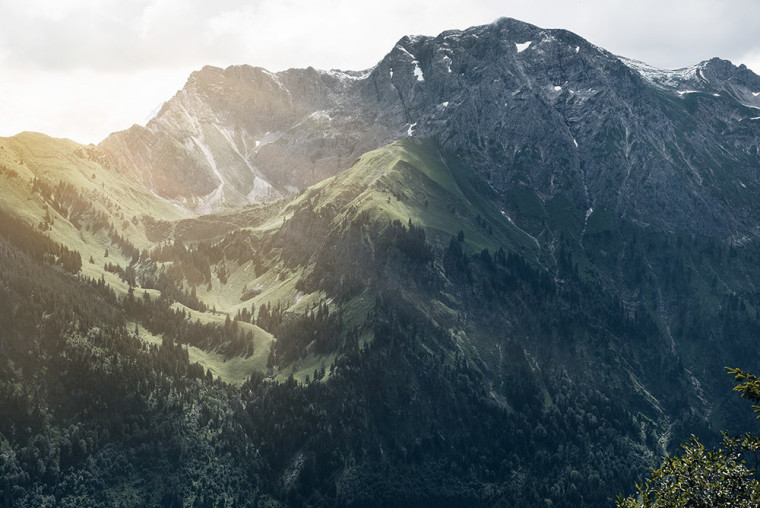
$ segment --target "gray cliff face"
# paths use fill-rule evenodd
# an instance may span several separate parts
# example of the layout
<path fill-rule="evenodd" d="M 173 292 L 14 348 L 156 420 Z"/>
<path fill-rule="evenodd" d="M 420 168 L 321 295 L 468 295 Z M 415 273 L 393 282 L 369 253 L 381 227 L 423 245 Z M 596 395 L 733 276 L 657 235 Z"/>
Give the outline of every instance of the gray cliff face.
<path fill-rule="evenodd" d="M 406 136 L 429 137 L 464 160 L 501 194 L 505 211 L 516 214 L 515 196 L 529 194 L 542 204 L 559 197 L 567 201 L 583 215 L 598 209 L 612 210 L 639 222 L 667 229 L 736 237 L 756 234 L 758 215 L 753 199 L 760 187 L 760 76 L 718 58 L 679 71 L 664 71 L 610 54 L 567 31 L 543 29 L 508 18 L 489 25 L 442 33 L 436 37 L 403 37 L 376 67 L 364 72 L 290 70 L 275 74 L 252 67 L 206 68 L 193 74 L 186 85 L 145 128 L 137 126 L 109 137 L 101 145 L 114 153 L 126 171 L 132 171 L 158 194 L 182 201 L 203 213 L 224 206 L 273 199 L 344 170 L 360 154 Z"/>
<path fill-rule="evenodd" d="M 414 135 L 436 138 L 445 149 L 454 151 L 485 177 L 504 198 L 504 209 L 511 210 L 516 192 L 535 193 L 543 203 L 561 195 L 582 210 L 608 208 L 642 223 L 651 223 L 663 228 L 737 236 L 754 229 L 758 216 L 750 201 L 758 190 L 760 111 L 760 78 L 744 68 L 715 59 L 681 71 L 659 71 L 615 56 L 566 31 L 542 29 L 506 18 L 488 26 L 441 34 L 438 38 L 403 39 L 372 74 L 373 88 L 382 90 L 390 68 L 403 68 L 401 77 L 396 70 L 390 80 L 398 91 L 399 114 L 391 108 L 384 108 L 414 125 Z M 417 61 L 425 81 L 410 82 L 410 59 Z"/>

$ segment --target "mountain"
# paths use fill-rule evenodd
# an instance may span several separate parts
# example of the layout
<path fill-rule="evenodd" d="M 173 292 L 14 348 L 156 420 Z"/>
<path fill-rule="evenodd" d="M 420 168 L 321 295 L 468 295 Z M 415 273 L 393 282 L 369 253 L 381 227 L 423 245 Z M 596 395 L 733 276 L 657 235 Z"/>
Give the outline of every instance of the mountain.
<path fill-rule="evenodd" d="M 209 212 L 225 204 L 265 201 L 305 187 L 340 170 L 361 154 L 407 135 L 436 139 L 443 148 L 459 154 L 500 193 L 505 207 L 510 206 L 515 189 L 523 189 L 543 201 L 562 195 L 583 211 L 605 207 L 634 220 L 674 230 L 696 233 L 706 230 L 726 237 L 753 234 L 757 218 L 750 203 L 757 190 L 756 165 L 760 79 L 748 69 L 715 59 L 678 71 L 662 71 L 609 53 L 564 30 L 546 30 L 507 18 L 490 25 L 443 33 L 436 37 L 404 37 L 374 68 L 361 72 L 290 70 L 275 74 L 251 67 L 207 68 L 192 75 L 185 88 L 169 101 L 149 125 L 114 134 L 101 144 L 163 196 L 187 201 L 190 207 Z"/>
<path fill-rule="evenodd" d="M 96 148 L 28 132 L 0 142 L 0 365 L 0 502 L 4 506 L 59 504 L 366 506 L 606 506 L 692 433 L 711 443 L 722 428 L 737 433 L 753 422 L 725 396 L 731 386 L 725 365 L 758 371 L 757 336 L 760 331 L 760 239 L 757 235 L 760 77 L 716 58 L 679 71 L 664 71 L 608 53 L 573 34 L 502 18 L 492 24 L 430 37 L 403 37 L 377 66 L 363 72 L 298 69 L 275 73 L 247 66 L 198 70 L 147 126 L 112 134 Z"/>
<path fill-rule="evenodd" d="M 364 116 L 361 105 L 349 96 L 363 78 L 355 73 L 323 72 L 312 69 L 287 71 L 273 74 L 263 69 L 244 66 L 225 70 L 209 67 L 192 74 L 185 88 L 165 104 L 157 116 L 144 127 L 134 126 L 129 130 L 109 136 L 100 146 L 114 154 L 122 167 L 160 195 L 176 200 L 195 210 L 209 212 L 226 205 L 238 205 L 275 199 L 333 174 L 363 153 L 395 139 L 393 135 Z"/>

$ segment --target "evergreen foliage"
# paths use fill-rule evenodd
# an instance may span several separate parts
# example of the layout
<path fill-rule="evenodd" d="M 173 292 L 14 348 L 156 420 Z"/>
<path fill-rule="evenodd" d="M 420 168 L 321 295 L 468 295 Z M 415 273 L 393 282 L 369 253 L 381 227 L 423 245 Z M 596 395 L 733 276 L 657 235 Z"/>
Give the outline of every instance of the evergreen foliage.
<path fill-rule="evenodd" d="M 742 465 L 744 441 L 728 442 L 711 455 L 697 443 L 713 446 L 718 438 L 708 425 L 707 410 L 737 430 L 747 419 L 715 397 L 722 385 L 710 368 L 740 359 L 754 365 L 760 295 L 752 282 L 760 276 L 760 249 L 754 244 L 660 231 L 598 209 L 583 221 L 583 212 L 515 192 L 517 214 L 453 160 L 421 142 L 408 141 L 374 154 L 390 163 L 374 167 L 364 158 L 353 168 L 286 201 L 171 223 L 133 216 L 120 230 L 111 223 L 124 214 L 96 213 L 71 187 L 32 183 L 48 214 L 35 229 L 6 214 L 0 217 L 0 471 L 0 506 L 80 505 L 211 506 L 606 506 L 661 456 L 694 433 L 683 455 L 711 470 L 709 483 L 730 474 L 751 495 L 754 483 Z M 88 273 L 101 270 L 92 257 L 108 252 L 103 268 L 126 283 L 108 287 L 111 276 L 88 279 L 46 235 L 64 219 L 97 233 Z M 190 359 L 206 355 L 225 362 L 249 358 L 243 386 L 230 386 Z M 144 227 L 153 247 L 138 250 L 125 229 Z M 519 220 L 533 209 L 547 211 L 539 220 Z M 686 464 L 675 459 L 663 479 Z M 577 221 L 553 213 L 555 208 L 576 216 Z"/>
<path fill-rule="evenodd" d="M 684 444 L 682 455 L 665 458 L 659 468 L 652 470 L 651 478 L 642 485 L 637 485 L 638 497 L 619 498 L 616 505 L 621 508 L 675 507 L 714 508 L 744 507 L 749 508 L 760 506 L 760 484 L 756 478 L 757 455 L 760 450 L 760 438 L 750 434 L 731 438 L 725 432 L 720 447 L 708 452 L 694 435 Z M 760 411 L 760 378 L 736 368 L 728 370 L 734 377 L 737 384 L 734 388 L 743 398 L 753 401 L 755 412 Z M 746 458 L 754 458 L 754 469 L 747 468 Z"/>

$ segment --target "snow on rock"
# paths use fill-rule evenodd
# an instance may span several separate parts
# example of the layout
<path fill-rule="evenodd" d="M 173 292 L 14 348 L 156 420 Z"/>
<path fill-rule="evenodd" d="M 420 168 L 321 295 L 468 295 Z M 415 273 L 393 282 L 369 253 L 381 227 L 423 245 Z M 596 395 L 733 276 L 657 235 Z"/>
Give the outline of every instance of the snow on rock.
<path fill-rule="evenodd" d="M 446 67 L 447 72 L 450 73 L 452 72 L 451 67 L 452 59 L 447 55 L 443 57 L 443 61 Z"/>
<path fill-rule="evenodd" d="M 415 61 L 417 60 L 415 56 L 408 51 L 407 49 L 402 46 L 397 44 L 396 47 L 398 49 L 405 54 L 412 60 Z"/>
<path fill-rule="evenodd" d="M 532 41 L 527 41 L 529 42 L 519 43 L 515 43 L 516 48 L 518 53 L 520 53 L 528 48 L 532 43 Z"/>
<path fill-rule="evenodd" d="M 413 72 L 417 79 L 417 81 L 422 82 L 424 81 L 424 76 L 422 71 L 417 60 L 413 61 L 414 66 L 414 70 Z"/>
<path fill-rule="evenodd" d="M 332 118 L 327 111 L 323 110 L 319 110 L 314 112 L 309 115 L 309 119 L 310 118 L 319 122 L 332 122 Z"/>
<path fill-rule="evenodd" d="M 317 70 L 318 73 L 324 75 L 332 77 L 342 82 L 351 81 L 355 81 L 364 79 L 368 77 L 374 69 L 374 67 L 364 71 L 344 71 L 339 69 L 321 70 Z"/>
<path fill-rule="evenodd" d="M 407 134 L 408 136 L 412 136 L 413 134 L 413 129 L 416 127 L 417 123 L 416 121 L 415 123 L 411 124 L 410 125 L 408 129 Z"/>
<path fill-rule="evenodd" d="M 622 57 L 618 57 L 624 64 L 641 75 L 646 80 L 656 85 L 670 87 L 676 87 L 681 82 L 699 77 L 699 64 L 677 70 L 660 69 L 640 61 L 635 60 Z"/>

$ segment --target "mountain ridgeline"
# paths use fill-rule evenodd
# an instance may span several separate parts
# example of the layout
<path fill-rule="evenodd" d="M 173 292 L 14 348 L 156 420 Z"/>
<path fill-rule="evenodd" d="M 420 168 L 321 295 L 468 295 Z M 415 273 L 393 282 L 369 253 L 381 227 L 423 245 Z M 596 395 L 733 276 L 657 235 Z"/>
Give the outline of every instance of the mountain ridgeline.
<path fill-rule="evenodd" d="M 758 371 L 760 320 L 760 76 L 717 58 L 673 72 L 610 54 L 569 32 L 501 19 L 492 24 L 428 37 L 403 37 L 374 68 L 360 72 L 293 69 L 277 73 L 246 66 L 198 70 L 148 125 L 112 134 L 96 148 L 30 133 L 0 140 L 0 470 L 0 506 L 80 505 L 219 506 L 608 506 L 692 433 L 714 443 L 723 429 L 739 433 L 754 424 L 743 408 L 725 397 L 732 384 L 722 370 L 727 365 Z"/>
<path fill-rule="evenodd" d="M 510 194 L 523 189 L 543 200 L 561 195 L 583 210 L 602 206 L 630 219 L 674 231 L 707 232 L 727 238 L 753 229 L 758 219 L 751 205 L 759 183 L 756 173 L 760 78 L 747 69 L 716 58 L 679 71 L 662 71 L 611 54 L 564 30 L 546 30 L 507 18 L 490 25 L 443 33 L 436 37 L 405 37 L 372 69 L 361 72 L 290 70 L 274 74 L 263 69 L 244 66 L 221 69 L 207 67 L 193 74 L 185 86 L 148 125 L 111 135 L 101 146 L 113 152 L 126 170 L 134 171 L 162 196 L 183 199 L 204 210 L 279 197 L 285 189 L 302 189 L 343 169 L 363 153 L 409 135 L 436 140 L 444 149 L 456 153 L 499 192 L 505 207 L 511 204 Z"/>

